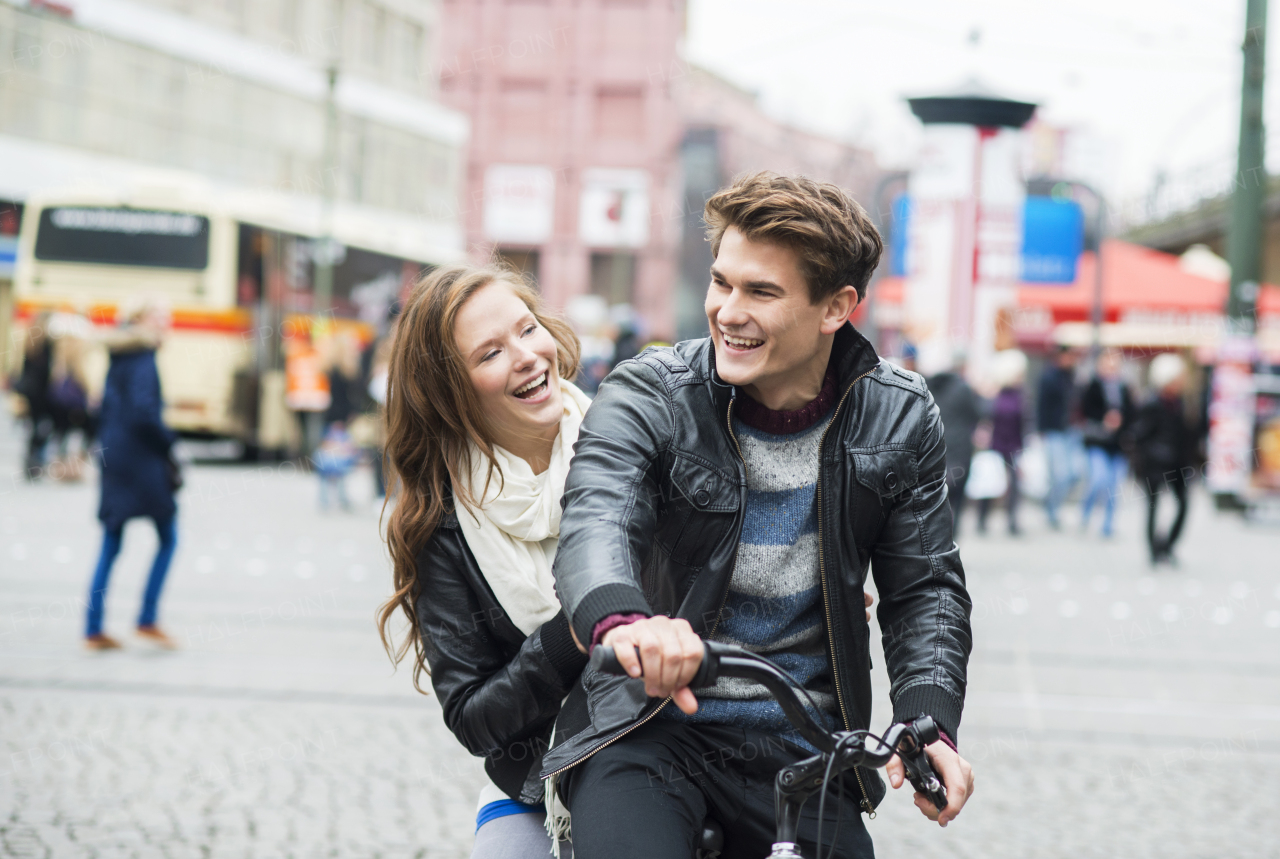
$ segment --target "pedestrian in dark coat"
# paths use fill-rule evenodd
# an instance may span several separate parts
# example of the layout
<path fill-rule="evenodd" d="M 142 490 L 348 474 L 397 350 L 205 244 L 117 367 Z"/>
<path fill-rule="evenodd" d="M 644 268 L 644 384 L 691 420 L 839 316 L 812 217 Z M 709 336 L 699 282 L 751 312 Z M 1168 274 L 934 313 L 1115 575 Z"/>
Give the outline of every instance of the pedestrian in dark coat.
<path fill-rule="evenodd" d="M 1184 526 L 1187 510 L 1187 476 L 1195 459 L 1196 435 L 1186 420 L 1183 396 L 1186 368 L 1182 359 L 1175 354 L 1167 353 L 1155 357 L 1149 369 L 1149 378 L 1155 395 L 1138 410 L 1133 423 L 1134 469 L 1139 482 L 1147 488 L 1149 503 L 1147 534 L 1152 565 L 1174 563 L 1173 548 Z M 1160 492 L 1168 488 L 1176 501 L 1176 513 L 1169 530 L 1163 535 L 1157 533 L 1157 514 Z"/>
<path fill-rule="evenodd" d="M 44 461 L 44 453 L 52 428 L 52 418 L 49 399 L 53 350 L 53 342 L 48 333 L 49 317 L 48 313 L 39 315 L 28 328 L 22 367 L 13 389 L 25 399 L 29 432 L 28 443 L 24 461 L 24 468 L 27 479 L 33 481 L 41 474 Z"/>
<path fill-rule="evenodd" d="M 930 377 L 927 383 L 938 407 L 942 421 L 946 453 L 948 499 L 953 519 L 953 536 L 959 533 L 965 501 L 965 491 L 974 450 L 973 434 L 983 415 L 982 399 L 965 380 L 961 372 L 945 370 Z"/>
<path fill-rule="evenodd" d="M 1044 368 L 1038 385 L 1036 408 L 1036 427 L 1044 446 L 1049 479 L 1044 505 L 1049 525 L 1056 530 L 1060 527 L 1058 509 L 1069 493 L 1076 479 L 1074 464 L 1075 453 L 1080 443 L 1077 431 L 1072 425 L 1072 413 L 1075 397 L 1074 373 L 1075 369 L 1075 354 L 1069 347 L 1061 346 L 1056 352 L 1052 362 Z"/>
<path fill-rule="evenodd" d="M 1101 532 L 1103 537 L 1111 537 L 1119 484 L 1128 469 L 1122 443 L 1133 421 L 1133 400 L 1128 387 L 1121 377 L 1121 355 L 1113 349 L 1099 355 L 1096 374 L 1087 387 L 1082 397 L 1081 410 L 1084 421 L 1084 441 L 1089 461 L 1089 482 L 1082 505 L 1082 529 L 1087 529 L 1092 509 L 1098 501 L 1105 501 L 1104 518 Z"/>
<path fill-rule="evenodd" d="M 91 586 L 86 622 L 86 644 L 92 649 L 114 649 L 121 645 L 102 631 L 105 596 L 112 567 L 121 547 L 125 522 L 135 518 L 151 518 L 159 536 L 159 547 L 151 568 L 137 625 L 138 635 L 164 647 L 173 647 L 175 642 L 157 627 L 156 618 L 160 594 L 176 547 L 176 508 L 174 494 L 178 480 L 171 449 L 176 437 L 162 420 L 162 396 L 155 355 L 168 315 L 151 305 L 138 311 L 129 327 L 121 331 L 110 345 L 110 363 L 104 387 L 99 423 L 99 462 L 101 473 L 101 497 L 98 515 L 104 529 L 103 545 Z"/>

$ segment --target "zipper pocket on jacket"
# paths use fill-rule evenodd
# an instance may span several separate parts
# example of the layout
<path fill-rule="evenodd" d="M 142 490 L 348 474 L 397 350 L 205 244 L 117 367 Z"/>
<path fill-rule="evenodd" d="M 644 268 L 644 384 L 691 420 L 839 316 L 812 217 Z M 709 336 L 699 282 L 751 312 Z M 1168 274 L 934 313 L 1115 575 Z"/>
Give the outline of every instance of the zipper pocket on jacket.
<path fill-rule="evenodd" d="M 824 610 L 826 616 L 833 684 L 835 688 L 837 700 L 845 729 L 850 730 L 851 726 L 841 689 L 835 650 L 834 631 L 828 591 L 822 535 L 823 529 L 822 500 L 822 454 L 827 434 L 835 422 L 844 403 L 852 389 L 857 382 L 874 372 L 874 367 L 851 382 L 838 403 L 820 439 L 818 454 L 819 460 L 818 478 L 815 492 L 818 506 L 818 546 L 820 581 L 822 590 Z M 868 815 L 868 819 L 874 819 L 875 809 L 859 771 L 855 768 L 855 776 L 863 795 L 862 806 Z"/>
<path fill-rule="evenodd" d="M 572 768 L 654 718 L 672 699 L 669 695 L 654 711 L 644 718 L 591 749 L 586 753 L 547 776 L 547 778 L 552 778 Z M 707 636 L 708 640 L 714 634 L 720 621 L 727 599 L 738 550 L 735 545 L 734 555 L 716 618 Z M 731 399 L 727 411 L 727 421 L 728 431 L 743 464 L 744 478 L 746 474 L 746 465 L 740 446 L 732 429 L 732 407 L 735 400 Z"/>

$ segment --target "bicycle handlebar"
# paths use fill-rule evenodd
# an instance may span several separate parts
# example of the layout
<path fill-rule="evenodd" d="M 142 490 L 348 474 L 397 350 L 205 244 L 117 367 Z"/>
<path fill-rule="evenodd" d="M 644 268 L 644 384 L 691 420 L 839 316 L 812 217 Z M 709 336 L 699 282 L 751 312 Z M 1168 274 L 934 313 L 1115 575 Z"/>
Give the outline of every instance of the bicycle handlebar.
<path fill-rule="evenodd" d="M 779 704 L 790 722 L 801 735 L 825 756 L 834 753 L 843 735 L 826 730 L 807 711 L 792 686 L 792 678 L 768 660 L 742 648 L 704 640 L 704 655 L 698 671 L 689 683 L 689 688 L 696 689 L 714 685 L 720 676 L 736 677 L 753 681 L 765 686 Z M 940 811 L 946 806 L 946 789 L 934 771 L 924 748 L 939 739 L 938 728 L 930 716 L 922 715 L 908 722 L 893 724 L 882 739 L 863 731 L 850 732 L 862 735 L 855 746 L 842 748 L 841 770 L 860 765 L 876 767 L 884 766 L 896 755 L 902 760 L 908 779 L 916 790 L 926 795 Z M 598 672 L 622 676 L 626 675 L 612 647 L 597 645 L 591 652 L 590 667 Z"/>

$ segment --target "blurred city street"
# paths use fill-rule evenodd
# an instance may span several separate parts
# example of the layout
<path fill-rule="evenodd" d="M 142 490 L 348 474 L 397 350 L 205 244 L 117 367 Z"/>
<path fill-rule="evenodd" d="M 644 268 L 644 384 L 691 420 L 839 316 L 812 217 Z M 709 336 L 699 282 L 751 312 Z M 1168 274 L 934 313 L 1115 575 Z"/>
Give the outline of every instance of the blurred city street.
<path fill-rule="evenodd" d="M 389 587 L 389 573 L 364 470 L 350 476 L 355 514 L 317 513 L 315 479 L 286 466 L 190 466 L 180 498 L 179 548 L 160 621 L 184 643 L 178 652 L 157 652 L 128 636 L 155 537 L 145 523 L 130 526 L 109 599 L 107 629 L 126 638 L 123 652 L 86 654 L 80 639 L 84 596 L 99 538 L 94 483 L 24 485 L 15 473 L 0 488 L 0 718 L 5 726 L 0 759 L 0 855 L 22 857 L 467 857 L 482 769 L 444 729 L 435 700 L 412 692 L 408 670 L 392 673 L 378 643 L 372 614 Z M 1028 536 L 1010 540 L 999 523 L 986 537 L 967 532 L 960 541 L 974 600 L 975 647 L 961 746 L 978 774 L 976 796 L 957 822 L 943 831 L 925 822 L 904 795 L 890 795 L 869 825 L 880 857 L 1255 857 L 1274 854 L 1280 825 L 1264 795 L 1280 759 L 1280 581 L 1275 562 L 1275 534 L 1215 511 L 1196 493 L 1179 570 L 1150 574 L 1140 539 L 1143 498 L 1124 497 L 1117 537 L 1107 543 L 1069 529 L 1047 533 L 1037 510 L 1024 510 Z M 875 647 L 876 728 L 890 720 L 883 664 Z M 0 461 L 19 460 L 19 433 L 5 416 Z"/>
<path fill-rule="evenodd" d="M 1280 418 L 1280 65 L 1265 56 L 1280 27 L 1266 0 L 1082 0 L 1078 3 L 662 0 L 0 0 L 0 858 L 529 859 L 518 826 L 558 818 L 520 790 L 533 757 L 513 754 L 561 729 L 563 758 L 614 743 L 645 702 L 581 669 L 573 641 L 593 635 L 627 651 L 636 628 L 677 641 L 663 618 L 620 631 L 648 611 L 692 620 L 697 633 L 802 666 L 811 706 L 867 713 L 863 625 L 837 622 L 859 581 L 832 577 L 878 557 L 900 706 L 954 730 L 977 791 L 945 830 L 923 819 L 906 791 L 891 792 L 867 823 L 881 859 L 1215 859 L 1280 855 Z M 580 859 L 680 852 L 643 840 L 683 832 L 667 805 L 607 770 L 589 797 L 619 802 L 618 821 L 575 802 Z M 445 725 L 436 696 L 413 689 L 414 651 L 397 669 L 385 653 L 376 614 L 397 588 L 432 591 L 419 638 L 470 748 L 487 748 L 491 777 Z M 771 704 L 745 673 L 717 684 L 698 723 L 780 729 Z M 872 610 L 873 732 L 893 719 L 879 621 Z M 971 499 L 954 536 L 932 490 L 943 468 L 951 499 Z M 483 515 L 438 533 L 437 515 L 470 492 Z M 973 609 L 970 644 L 950 536 L 959 543 Z M 1147 485 L 1161 485 L 1161 528 L 1149 527 Z M 943 751 L 954 802 L 964 771 Z M 614 578 L 637 569 L 644 599 Z M 396 570 L 383 534 L 395 514 Z"/>

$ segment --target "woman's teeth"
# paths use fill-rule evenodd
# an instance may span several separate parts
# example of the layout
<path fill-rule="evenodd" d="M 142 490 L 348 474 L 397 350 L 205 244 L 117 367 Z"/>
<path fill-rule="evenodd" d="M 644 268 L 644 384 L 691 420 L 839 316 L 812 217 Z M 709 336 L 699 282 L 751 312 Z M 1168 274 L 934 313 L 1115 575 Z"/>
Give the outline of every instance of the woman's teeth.
<path fill-rule="evenodd" d="M 515 396 L 520 397 L 532 391 L 546 382 L 546 372 L 514 392 Z"/>
<path fill-rule="evenodd" d="M 741 349 L 753 348 L 762 345 L 764 341 L 752 339 L 733 337 L 726 334 L 724 335 L 725 342 L 731 346 Z"/>

